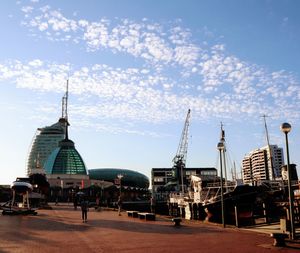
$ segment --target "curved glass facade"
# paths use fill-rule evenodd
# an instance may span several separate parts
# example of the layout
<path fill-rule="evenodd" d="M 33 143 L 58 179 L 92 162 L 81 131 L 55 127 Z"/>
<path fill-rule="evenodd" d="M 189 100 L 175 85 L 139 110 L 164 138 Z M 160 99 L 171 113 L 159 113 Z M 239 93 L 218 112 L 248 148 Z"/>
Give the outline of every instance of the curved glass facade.
<path fill-rule="evenodd" d="M 89 175 L 90 179 L 102 180 L 112 182 L 116 179 L 119 174 L 123 175 L 122 181 L 122 185 L 127 186 L 143 188 L 148 188 L 149 186 L 149 181 L 148 177 L 138 172 L 126 169 L 105 168 L 101 169 L 90 169 L 89 171 Z"/>
<path fill-rule="evenodd" d="M 32 142 L 28 157 L 27 166 L 27 175 L 32 174 L 32 171 L 38 168 L 42 168 L 47 159 L 52 152 L 59 146 L 59 142 L 65 138 L 65 128 L 66 120 L 62 117 L 58 122 L 50 126 L 47 126 L 43 128 L 38 128 Z"/>
<path fill-rule="evenodd" d="M 48 158 L 44 166 L 45 169 L 47 174 L 58 174 L 81 175 L 87 175 L 86 167 L 81 156 L 75 148 L 74 142 L 68 139 L 67 139 L 60 141 L 58 149 L 57 147 Z"/>

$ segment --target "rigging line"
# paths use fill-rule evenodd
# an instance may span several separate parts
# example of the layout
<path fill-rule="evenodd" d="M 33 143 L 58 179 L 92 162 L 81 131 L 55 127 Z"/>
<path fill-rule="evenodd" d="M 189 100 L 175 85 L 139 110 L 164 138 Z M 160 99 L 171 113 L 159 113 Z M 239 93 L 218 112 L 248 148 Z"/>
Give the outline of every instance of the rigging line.
<path fill-rule="evenodd" d="M 266 117 L 268 117 L 268 116 L 264 114 L 263 116 L 262 116 L 264 120 L 264 124 L 266 135 L 267 144 L 269 156 L 268 158 L 270 161 L 271 171 L 272 175 L 272 179 L 275 179 L 275 175 L 273 161 L 272 153 L 269 140 L 268 127 L 267 129 Z"/>
<path fill-rule="evenodd" d="M 217 177 L 214 178 L 214 183 L 219 182 L 218 177 L 220 170 L 220 152 L 218 151 L 217 150 L 215 162 L 215 167 L 217 170 Z"/>

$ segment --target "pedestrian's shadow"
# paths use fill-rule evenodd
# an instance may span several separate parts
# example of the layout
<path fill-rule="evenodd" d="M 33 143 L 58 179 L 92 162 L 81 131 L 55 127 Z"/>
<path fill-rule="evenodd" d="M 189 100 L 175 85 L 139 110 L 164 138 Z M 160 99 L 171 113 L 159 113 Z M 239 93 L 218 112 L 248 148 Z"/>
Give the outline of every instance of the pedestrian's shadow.
<path fill-rule="evenodd" d="M 174 226 L 173 223 L 169 222 L 142 221 L 135 218 L 132 220 L 121 220 L 103 219 L 102 220 L 100 216 L 98 220 L 90 220 L 89 225 L 93 227 L 107 228 L 126 231 L 142 233 L 146 233 L 169 234 L 189 234 L 212 233 L 222 233 L 221 229 L 214 227 L 201 226 L 197 227 L 187 226 L 189 225 Z"/>
<path fill-rule="evenodd" d="M 79 231 L 83 232 L 95 228 L 95 227 L 112 229 L 126 231 L 144 233 L 169 234 L 190 234 L 213 233 L 215 234 L 225 232 L 218 227 L 213 227 L 204 225 L 200 226 L 192 226 L 185 224 L 178 226 L 174 226 L 171 221 L 145 221 L 135 218 L 128 218 L 120 220 L 116 219 L 108 219 L 110 218 L 101 219 L 101 214 L 96 220 L 94 216 L 91 220 L 88 216 L 88 222 L 84 223 L 79 219 L 75 220 L 70 217 L 65 217 L 42 215 L 37 215 L 39 216 L 32 217 L 30 227 L 34 229 L 49 231 Z"/>
<path fill-rule="evenodd" d="M 81 219 L 76 220 L 66 217 L 62 218 L 58 216 L 39 215 L 31 218 L 30 224 L 30 228 L 34 230 L 57 231 L 84 231 L 89 229 L 91 227 L 84 225 L 87 223 L 82 223 Z"/>

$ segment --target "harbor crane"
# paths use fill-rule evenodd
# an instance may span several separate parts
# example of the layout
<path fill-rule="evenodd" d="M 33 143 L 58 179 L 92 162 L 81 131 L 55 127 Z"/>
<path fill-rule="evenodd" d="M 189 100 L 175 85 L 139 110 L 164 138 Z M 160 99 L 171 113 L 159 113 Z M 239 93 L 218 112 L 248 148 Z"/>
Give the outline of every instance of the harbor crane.
<path fill-rule="evenodd" d="M 189 109 L 187 113 L 183 130 L 181 136 L 178 148 L 175 156 L 172 161 L 173 161 L 173 174 L 174 180 L 177 184 L 177 191 L 181 190 L 180 189 L 180 184 L 182 193 L 184 193 L 184 174 L 186 162 L 187 155 L 188 141 L 188 133 L 190 121 L 190 116 L 191 110 Z"/>

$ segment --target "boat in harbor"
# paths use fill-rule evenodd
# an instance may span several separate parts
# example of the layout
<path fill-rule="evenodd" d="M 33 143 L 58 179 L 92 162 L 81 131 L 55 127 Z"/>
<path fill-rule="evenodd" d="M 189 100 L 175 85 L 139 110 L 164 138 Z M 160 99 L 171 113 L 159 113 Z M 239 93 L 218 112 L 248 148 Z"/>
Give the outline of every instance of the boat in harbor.
<path fill-rule="evenodd" d="M 259 188 L 255 186 L 245 185 L 236 185 L 232 190 L 228 191 L 223 194 L 224 216 L 227 224 L 234 224 L 237 217 L 240 221 L 242 220 L 246 221 L 252 219 L 253 215 L 253 205 L 254 207 L 259 192 Z M 202 204 L 203 208 L 207 215 L 207 220 L 215 222 L 222 222 L 222 206 L 221 195 L 218 190 L 218 192 L 216 195 L 206 200 Z"/>
<path fill-rule="evenodd" d="M 223 149 L 220 154 L 223 167 L 225 171 L 225 175 L 221 174 L 220 176 L 216 175 L 208 180 L 200 176 L 192 175 L 190 177 L 190 185 L 186 186 L 187 192 L 174 192 L 170 194 L 169 202 L 171 205 L 171 214 L 181 216 L 187 219 L 204 219 L 215 222 L 222 222 L 222 204 L 221 197 L 223 194 L 223 204 L 225 220 L 226 224 L 249 223 L 253 222 L 253 217 L 261 213 L 261 209 L 257 210 L 259 205 L 259 207 L 268 203 L 271 207 L 274 189 L 281 189 L 277 184 L 275 188 L 271 186 L 269 180 L 266 184 L 254 185 L 243 184 L 241 180 L 238 180 L 236 175 L 234 175 L 232 180 L 227 180 L 226 165 L 226 160 L 225 132 L 221 123 L 221 132 L 220 141 L 223 145 Z"/>

